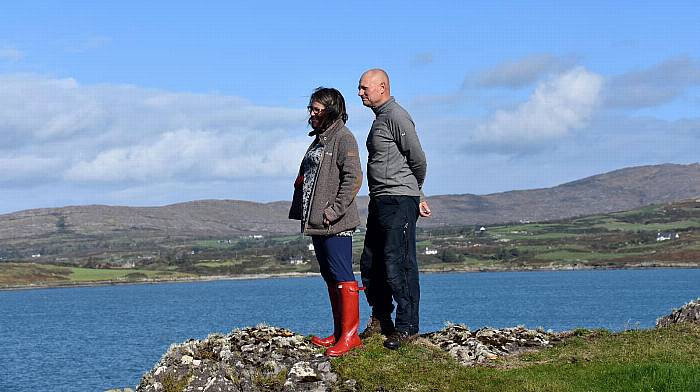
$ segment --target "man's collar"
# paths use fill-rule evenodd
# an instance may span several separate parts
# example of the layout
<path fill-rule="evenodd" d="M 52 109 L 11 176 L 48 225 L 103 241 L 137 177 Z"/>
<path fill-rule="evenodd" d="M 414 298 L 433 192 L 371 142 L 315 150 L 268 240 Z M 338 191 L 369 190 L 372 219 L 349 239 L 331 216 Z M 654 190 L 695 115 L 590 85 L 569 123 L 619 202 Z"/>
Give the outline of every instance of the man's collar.
<path fill-rule="evenodd" d="M 379 106 L 375 107 L 372 107 L 373 112 L 377 115 L 384 113 L 390 105 L 391 103 L 395 102 L 394 96 L 390 96 L 388 100 Z"/>

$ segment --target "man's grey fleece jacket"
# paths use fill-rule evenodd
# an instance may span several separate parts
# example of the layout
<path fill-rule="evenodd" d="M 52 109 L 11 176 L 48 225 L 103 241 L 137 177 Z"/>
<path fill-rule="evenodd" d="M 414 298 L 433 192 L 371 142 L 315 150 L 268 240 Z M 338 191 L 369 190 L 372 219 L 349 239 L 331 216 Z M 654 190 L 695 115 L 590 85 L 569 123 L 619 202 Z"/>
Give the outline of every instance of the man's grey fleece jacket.
<path fill-rule="evenodd" d="M 367 173 L 370 197 L 386 195 L 419 196 L 423 199 L 422 188 L 426 174 L 427 166 L 426 158 L 421 146 L 415 129 L 415 125 L 409 113 L 392 98 L 377 108 L 372 108 L 376 116 L 369 133 L 366 143 L 368 155 Z"/>

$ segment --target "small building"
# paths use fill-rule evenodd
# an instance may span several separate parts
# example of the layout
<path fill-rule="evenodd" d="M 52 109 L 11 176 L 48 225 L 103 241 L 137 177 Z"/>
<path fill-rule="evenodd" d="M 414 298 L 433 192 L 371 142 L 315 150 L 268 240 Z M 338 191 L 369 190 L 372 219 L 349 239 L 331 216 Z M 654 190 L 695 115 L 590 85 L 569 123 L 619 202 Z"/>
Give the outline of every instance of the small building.
<path fill-rule="evenodd" d="M 290 257 L 289 262 L 291 265 L 302 265 L 306 264 L 306 260 L 305 262 L 303 258 L 291 258 Z"/>
<path fill-rule="evenodd" d="M 656 241 L 659 242 L 668 240 L 679 239 L 680 237 L 679 233 L 673 232 L 658 232 L 657 235 Z"/>
<path fill-rule="evenodd" d="M 40 258 L 41 256 L 41 254 L 39 253 L 35 254 L 33 254 L 32 253 L 31 258 Z"/>
<path fill-rule="evenodd" d="M 312 252 L 315 250 L 313 243 L 311 243 L 308 245 L 308 249 L 311 253 Z"/>
<path fill-rule="evenodd" d="M 425 255 L 437 255 L 438 251 L 439 250 L 433 249 L 429 249 L 431 248 L 426 247 L 424 253 L 425 251 Z"/>

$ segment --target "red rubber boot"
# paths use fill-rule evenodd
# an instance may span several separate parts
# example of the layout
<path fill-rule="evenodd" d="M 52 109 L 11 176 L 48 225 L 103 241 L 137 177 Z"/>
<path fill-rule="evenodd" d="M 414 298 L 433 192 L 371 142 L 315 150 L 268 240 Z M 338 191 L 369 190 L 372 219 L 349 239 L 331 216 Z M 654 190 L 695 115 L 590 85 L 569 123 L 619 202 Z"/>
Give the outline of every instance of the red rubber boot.
<path fill-rule="evenodd" d="M 347 281 L 345 282 L 339 282 L 337 286 L 339 293 L 339 303 L 341 311 L 341 334 L 334 345 L 326 350 L 326 355 L 334 357 L 340 356 L 345 354 L 354 348 L 363 346 L 358 334 L 359 322 L 359 294 L 358 283 L 355 281 Z"/>
<path fill-rule="evenodd" d="M 337 283 L 332 285 L 328 285 L 328 291 L 334 323 L 334 333 L 326 338 L 322 338 L 317 336 L 312 336 L 311 343 L 317 346 L 324 347 L 329 347 L 333 346 L 340 335 L 341 330 L 340 326 L 341 322 L 341 314 L 339 302 L 339 298 Z"/>

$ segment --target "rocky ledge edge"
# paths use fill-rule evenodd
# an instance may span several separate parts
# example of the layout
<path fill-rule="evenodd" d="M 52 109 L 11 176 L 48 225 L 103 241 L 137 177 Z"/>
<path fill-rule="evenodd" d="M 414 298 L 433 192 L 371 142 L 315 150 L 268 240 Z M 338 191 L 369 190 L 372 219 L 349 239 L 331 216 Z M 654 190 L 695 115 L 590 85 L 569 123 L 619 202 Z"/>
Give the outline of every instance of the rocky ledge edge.
<path fill-rule="evenodd" d="M 228 334 L 213 334 L 202 340 L 192 340 L 179 344 L 173 344 L 151 371 L 145 374 L 137 388 L 136 392 L 167 392 L 171 391 L 198 392 L 213 392 L 236 391 L 247 392 L 276 390 L 288 392 L 305 391 L 357 391 L 355 380 L 342 380 L 332 370 L 330 359 L 323 355 L 323 350 L 312 345 L 306 337 L 286 329 L 272 326 L 260 325 L 254 327 L 234 330 Z M 434 345 L 445 351 L 464 366 L 487 365 L 500 358 L 555 345 L 573 333 L 558 332 L 528 329 L 522 326 L 501 329 L 483 328 L 472 331 L 463 324 L 448 324 L 442 330 L 421 335 L 414 344 Z M 656 325 L 661 327 L 680 322 L 691 322 L 700 324 L 700 297 L 673 311 L 670 315 L 659 318 Z M 124 392 L 132 392 L 128 387 Z M 115 388 L 112 392 L 122 391 Z"/>
<path fill-rule="evenodd" d="M 235 330 L 228 334 L 213 334 L 202 340 L 190 340 L 181 344 L 173 344 L 151 371 L 144 375 L 136 392 L 194 391 L 211 392 L 276 390 L 283 391 L 356 391 L 356 380 L 342 380 L 332 370 L 330 359 L 323 355 L 323 350 L 312 345 L 306 337 L 285 329 L 272 326 L 261 325 L 254 327 Z M 561 340 L 562 334 L 540 329 L 532 330 L 521 326 L 501 329 L 487 328 L 471 331 L 466 326 L 458 324 L 448 324 L 444 329 L 420 336 L 415 344 L 426 344 L 440 347 L 465 366 L 487 363 L 501 357 L 521 352 L 529 349 L 547 347 Z"/>

